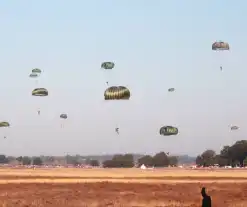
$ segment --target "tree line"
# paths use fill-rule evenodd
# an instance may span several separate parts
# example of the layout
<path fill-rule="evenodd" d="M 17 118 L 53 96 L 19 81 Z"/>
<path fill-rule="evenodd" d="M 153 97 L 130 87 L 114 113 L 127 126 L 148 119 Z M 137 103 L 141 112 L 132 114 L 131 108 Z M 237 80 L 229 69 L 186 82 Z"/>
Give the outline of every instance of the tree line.
<path fill-rule="evenodd" d="M 104 160 L 102 162 L 96 159 L 88 159 L 90 158 L 85 159 L 78 155 L 74 156 L 68 155 L 64 157 L 42 156 L 36 157 L 22 156 L 16 157 L 10 156 L 0 155 L 0 164 L 24 165 L 68 165 L 78 166 L 79 165 L 89 165 L 94 167 L 101 166 L 107 168 L 117 168 L 121 167 L 124 168 L 128 168 L 138 166 L 138 167 L 144 164 L 147 167 L 165 167 L 170 165 L 173 166 L 177 166 L 178 160 L 176 156 L 169 156 L 164 152 L 159 152 L 153 156 L 147 155 L 142 156 L 136 161 L 133 154 L 119 154 L 113 155 L 111 159 Z"/>
<path fill-rule="evenodd" d="M 59 156 L 36 156 L 38 157 L 22 156 L 16 157 L 10 156 L 0 155 L 0 164 L 27 165 L 71 165 L 75 166 L 82 165 L 88 165 L 96 167 L 101 166 L 107 168 L 116 168 L 123 167 L 121 168 L 139 167 L 144 164 L 147 167 L 156 167 L 177 166 L 179 161 L 177 156 L 171 156 L 164 152 L 159 152 L 153 156 L 149 155 L 139 155 L 137 160 L 135 154 L 117 154 L 112 156 L 108 155 L 106 160 L 101 160 L 96 156 L 93 157 L 93 159 L 89 157 L 84 157 L 79 155 L 71 156 L 73 155 Z M 238 141 L 231 146 L 224 146 L 218 155 L 214 150 L 208 149 L 196 157 L 195 161 L 198 166 L 206 167 L 215 165 L 224 166 L 234 166 L 238 165 L 242 167 L 247 165 L 247 140 Z"/>
<path fill-rule="evenodd" d="M 238 166 L 242 167 L 247 166 L 247 141 L 245 140 L 240 140 L 235 143 L 231 146 L 224 146 L 221 150 L 219 154 L 218 154 L 213 150 L 208 149 L 201 154 L 197 156 L 196 160 L 196 164 L 199 166 L 207 167 L 209 166 L 218 165 L 222 167 L 223 166 L 230 166 L 235 167 L 233 166 Z"/>

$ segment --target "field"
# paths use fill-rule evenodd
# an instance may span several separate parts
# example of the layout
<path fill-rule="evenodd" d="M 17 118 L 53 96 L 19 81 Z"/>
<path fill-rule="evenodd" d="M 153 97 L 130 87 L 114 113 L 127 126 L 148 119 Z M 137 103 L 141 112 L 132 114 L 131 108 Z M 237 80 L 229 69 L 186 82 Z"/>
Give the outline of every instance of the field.
<path fill-rule="evenodd" d="M 200 191 L 202 186 L 207 187 L 209 196 L 211 195 L 214 207 L 247 207 L 247 170 L 242 169 L 202 170 L 190 170 L 169 168 L 165 169 L 144 170 L 138 169 L 84 169 L 58 168 L 56 169 L 0 169 L 0 206 L 9 207 L 27 207 L 31 206 L 38 207 L 66 207 L 80 207 L 87 206 L 91 207 L 120 206 L 143 206 L 152 207 L 156 206 L 193 207 L 199 207 L 201 203 L 201 198 Z"/>

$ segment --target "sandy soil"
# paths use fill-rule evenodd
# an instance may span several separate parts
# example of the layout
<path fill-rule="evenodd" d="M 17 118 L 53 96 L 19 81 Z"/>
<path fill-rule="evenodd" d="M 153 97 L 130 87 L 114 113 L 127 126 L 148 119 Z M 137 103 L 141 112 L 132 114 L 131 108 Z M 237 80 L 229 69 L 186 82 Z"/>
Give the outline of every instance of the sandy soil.
<path fill-rule="evenodd" d="M 104 182 L 102 183 L 70 184 L 14 184 L 0 185 L 0 206 L 17 207 L 26 207 L 30 206 L 39 207 L 43 206 L 50 207 L 79 207 L 88 206 L 92 207 L 119 206 L 143 206 L 152 207 L 156 206 L 183 207 L 199 207 L 201 202 L 200 189 L 203 184 L 202 183 L 180 184 L 138 184 L 110 183 Z M 214 207 L 247 207 L 247 184 L 214 184 L 205 184 L 209 193 L 212 197 Z"/>
<path fill-rule="evenodd" d="M 200 190 L 202 186 L 206 186 L 208 190 L 208 194 L 212 195 L 213 207 L 247 207 L 247 170 L 239 171 L 232 170 L 207 172 L 208 171 L 178 170 L 159 170 L 155 172 L 150 172 L 134 170 L 124 170 L 120 169 L 112 170 L 104 170 L 94 171 L 96 170 L 68 169 L 22 170 L 0 169 L 0 183 L 4 184 L 0 186 L 0 206 L 9 207 L 68 207 L 101 207 L 120 206 L 118 207 L 140 206 L 155 207 L 153 206 L 186 207 L 199 207 L 201 202 Z M 220 179 L 224 176 L 224 180 Z"/>

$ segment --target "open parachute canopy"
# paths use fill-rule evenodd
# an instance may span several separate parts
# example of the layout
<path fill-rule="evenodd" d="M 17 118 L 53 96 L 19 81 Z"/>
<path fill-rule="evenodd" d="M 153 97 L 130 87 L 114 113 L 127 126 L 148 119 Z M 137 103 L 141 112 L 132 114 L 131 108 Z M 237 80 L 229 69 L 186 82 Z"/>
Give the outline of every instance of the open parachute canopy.
<path fill-rule="evenodd" d="M 41 73 L 42 72 L 41 69 L 37 68 L 33 68 L 35 69 L 32 69 L 32 73 Z"/>
<path fill-rule="evenodd" d="M 178 128 L 171 126 L 164 126 L 160 128 L 160 135 L 166 136 L 173 135 L 177 135 L 178 133 Z"/>
<path fill-rule="evenodd" d="M 67 119 L 67 114 L 61 114 L 60 117 L 62 119 Z"/>
<path fill-rule="evenodd" d="M 228 43 L 226 42 L 220 41 L 216 41 L 218 42 L 214 42 L 212 45 L 212 50 L 229 50 L 230 48 Z"/>
<path fill-rule="evenodd" d="M 175 90 L 175 88 L 169 88 L 168 91 L 170 92 L 174 92 Z"/>
<path fill-rule="evenodd" d="M 10 126 L 9 122 L 7 122 L 3 121 L 5 122 L 0 122 L 0 127 L 9 127 Z"/>
<path fill-rule="evenodd" d="M 104 62 L 101 64 L 101 68 L 106 69 L 113 69 L 115 65 L 113 62 Z"/>
<path fill-rule="evenodd" d="M 28 76 L 32 78 L 36 78 L 40 75 L 37 73 L 33 73 L 33 72 Z"/>
<path fill-rule="evenodd" d="M 104 96 L 105 100 L 129 100 L 130 96 L 130 92 L 129 89 L 123 86 L 114 86 L 107 88 L 104 93 Z"/>
<path fill-rule="evenodd" d="M 32 96 L 48 96 L 48 90 L 44 88 L 37 88 L 32 91 Z"/>
<path fill-rule="evenodd" d="M 240 128 L 237 126 L 231 126 L 231 130 L 238 130 Z"/>

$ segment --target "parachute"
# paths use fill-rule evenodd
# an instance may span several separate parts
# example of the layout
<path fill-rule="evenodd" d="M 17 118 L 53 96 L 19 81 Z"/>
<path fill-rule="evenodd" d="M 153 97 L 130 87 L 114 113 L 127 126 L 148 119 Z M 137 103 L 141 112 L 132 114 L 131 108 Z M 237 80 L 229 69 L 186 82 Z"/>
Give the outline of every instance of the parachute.
<path fill-rule="evenodd" d="M 101 65 L 101 69 L 104 69 L 104 74 L 105 72 L 105 70 L 108 70 L 106 75 L 105 73 L 104 75 L 106 80 L 106 84 L 108 85 L 110 80 L 110 82 L 112 82 L 112 78 L 110 77 L 114 74 L 112 74 L 112 70 L 115 66 L 116 65 L 112 62 L 103 62 Z M 111 71 L 109 74 L 109 70 Z"/>
<path fill-rule="evenodd" d="M 0 122 L 0 126 L 1 128 L 10 127 L 10 126 L 9 122 L 8 122 L 2 121 L 4 122 Z M 4 135 L 4 139 L 6 139 L 6 135 Z"/>
<path fill-rule="evenodd" d="M 0 127 L 9 127 L 11 125 L 7 122 L 0 122 Z"/>
<path fill-rule="evenodd" d="M 61 114 L 60 117 L 61 119 L 66 120 L 68 118 L 67 114 Z M 64 125 L 65 124 L 61 123 L 61 128 L 65 127 L 64 126 Z"/>
<path fill-rule="evenodd" d="M 105 100 L 129 100 L 130 98 L 130 93 L 129 89 L 123 86 L 114 86 L 107 88 L 104 93 L 104 96 Z"/>
<path fill-rule="evenodd" d="M 101 64 L 101 68 L 108 70 L 109 69 L 113 69 L 115 65 L 113 62 L 104 62 Z"/>
<path fill-rule="evenodd" d="M 230 47 L 228 43 L 226 42 L 221 41 L 217 41 L 213 43 L 212 46 L 212 50 L 215 51 L 229 51 L 230 49 Z M 222 54 L 222 57 L 217 57 L 217 59 L 219 59 L 220 70 L 222 71 L 223 69 L 222 64 L 224 61 L 223 57 L 225 58 Z"/>
<path fill-rule="evenodd" d="M 48 90 L 44 88 L 37 88 L 32 91 L 32 96 L 48 96 Z"/>
<path fill-rule="evenodd" d="M 212 50 L 218 51 L 219 50 L 230 50 L 229 44 L 226 42 L 220 41 L 216 41 L 218 42 L 214 42 L 212 45 Z"/>
<path fill-rule="evenodd" d="M 39 74 L 37 73 L 32 73 L 28 76 L 31 78 L 35 78 L 39 77 Z"/>
<path fill-rule="evenodd" d="M 231 130 L 238 130 L 240 128 L 237 126 L 231 126 Z"/>
<path fill-rule="evenodd" d="M 168 92 L 174 92 L 175 90 L 175 88 L 170 88 L 169 87 Z"/>
<path fill-rule="evenodd" d="M 32 91 L 32 96 L 40 96 L 41 97 L 48 96 L 48 90 L 44 88 L 37 88 Z M 37 113 L 38 111 L 38 115 L 40 115 L 40 111 L 38 108 Z"/>
<path fill-rule="evenodd" d="M 160 128 L 160 135 L 167 136 L 173 135 L 177 135 L 178 133 L 178 128 L 171 126 L 164 126 Z"/>
<path fill-rule="evenodd" d="M 37 68 L 33 68 L 35 69 L 32 69 L 32 73 L 39 73 L 40 74 L 42 72 L 41 69 Z"/>
<path fill-rule="evenodd" d="M 68 119 L 67 114 L 61 114 L 60 117 L 62 119 L 67 119 L 67 117 Z"/>

